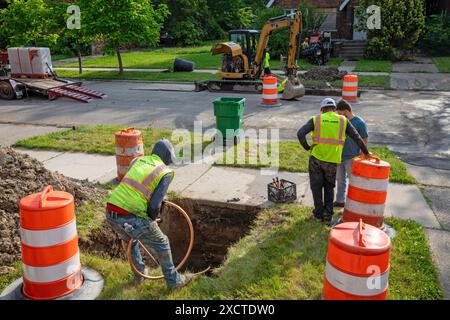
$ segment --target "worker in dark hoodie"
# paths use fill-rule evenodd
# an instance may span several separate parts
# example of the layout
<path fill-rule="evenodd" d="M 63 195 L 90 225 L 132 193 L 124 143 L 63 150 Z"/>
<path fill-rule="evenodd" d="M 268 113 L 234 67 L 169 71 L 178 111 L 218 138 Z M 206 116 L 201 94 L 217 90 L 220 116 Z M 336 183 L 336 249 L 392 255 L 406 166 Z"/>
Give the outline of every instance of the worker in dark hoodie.
<path fill-rule="evenodd" d="M 165 195 L 174 176 L 174 171 L 167 166 L 176 161 L 174 149 L 168 140 L 162 139 L 154 145 L 151 155 L 138 158 L 131 164 L 127 173 L 112 193 L 107 202 L 106 211 L 106 219 L 110 225 L 127 244 L 130 239 L 133 239 L 131 255 L 134 264 L 141 273 L 147 274 L 139 246 L 138 240 L 145 246 L 153 249 L 161 266 L 168 288 L 173 289 L 183 287 L 193 279 L 194 275 L 189 273 L 184 275 L 178 273 L 174 265 L 169 241 L 167 236 L 162 232 L 157 223 Z M 142 277 L 136 275 L 134 280 L 137 285 L 143 281 Z"/>

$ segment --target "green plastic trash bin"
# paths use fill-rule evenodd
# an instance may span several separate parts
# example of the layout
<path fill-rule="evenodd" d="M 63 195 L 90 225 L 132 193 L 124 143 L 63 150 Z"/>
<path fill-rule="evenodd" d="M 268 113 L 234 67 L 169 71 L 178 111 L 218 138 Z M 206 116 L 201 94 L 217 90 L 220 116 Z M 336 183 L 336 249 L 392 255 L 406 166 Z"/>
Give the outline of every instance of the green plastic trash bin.
<path fill-rule="evenodd" d="M 233 138 L 237 136 L 236 131 L 232 137 L 226 137 L 227 129 L 232 129 L 235 131 L 243 128 L 243 117 L 245 106 L 245 98 L 230 98 L 222 97 L 217 99 L 213 101 L 214 109 L 214 113 L 216 117 L 216 127 L 223 135 L 224 139 L 229 138 Z"/>

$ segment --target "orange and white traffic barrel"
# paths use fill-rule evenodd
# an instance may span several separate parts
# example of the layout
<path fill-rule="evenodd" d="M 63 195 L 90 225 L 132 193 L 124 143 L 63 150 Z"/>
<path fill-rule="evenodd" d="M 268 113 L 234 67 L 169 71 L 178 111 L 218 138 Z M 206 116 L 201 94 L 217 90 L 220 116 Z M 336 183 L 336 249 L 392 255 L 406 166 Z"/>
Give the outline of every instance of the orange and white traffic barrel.
<path fill-rule="evenodd" d="M 364 222 L 379 228 L 383 228 L 384 213 L 387 196 L 387 191 L 389 182 L 390 164 L 375 157 L 366 160 L 357 157 L 353 160 L 352 167 L 352 171 L 349 177 L 349 186 L 343 216 L 343 222 L 353 222 L 361 220 Z"/>
<path fill-rule="evenodd" d="M 278 95 L 278 82 L 276 77 L 272 76 L 265 76 L 263 79 L 263 84 L 262 101 L 259 106 L 273 107 L 277 107 L 282 105 L 280 102 Z"/>
<path fill-rule="evenodd" d="M 342 99 L 343 99 L 349 102 L 357 102 L 358 100 L 358 75 L 345 75 L 344 77 L 342 91 Z"/>
<path fill-rule="evenodd" d="M 144 148 L 141 131 L 133 128 L 128 128 L 115 133 L 116 154 L 117 174 L 117 179 L 120 180 L 124 177 L 128 170 L 130 164 L 134 159 L 139 157 L 144 156 Z"/>
<path fill-rule="evenodd" d="M 391 241 L 388 235 L 376 227 L 360 222 L 343 223 L 335 226 L 331 231 L 328 243 L 328 251 L 326 263 L 326 269 L 323 292 L 323 298 L 327 300 L 385 300 L 388 289 L 389 262 L 390 256 Z"/>
<path fill-rule="evenodd" d="M 83 282 L 80 260 L 75 214 L 74 199 L 71 194 L 60 191 L 54 191 L 51 186 L 47 186 L 41 193 L 32 194 L 21 199 L 20 204 L 20 229 L 23 267 L 23 294 L 27 297 L 34 300 L 56 299 L 69 294 L 80 288 Z"/>

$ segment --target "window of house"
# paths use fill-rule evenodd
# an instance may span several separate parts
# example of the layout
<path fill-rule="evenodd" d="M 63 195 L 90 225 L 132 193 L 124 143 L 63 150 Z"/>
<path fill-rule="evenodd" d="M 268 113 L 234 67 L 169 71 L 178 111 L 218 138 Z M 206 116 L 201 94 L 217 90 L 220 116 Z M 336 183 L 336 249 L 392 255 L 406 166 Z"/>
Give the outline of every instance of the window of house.
<path fill-rule="evenodd" d="M 336 31 L 337 29 L 337 24 L 336 20 L 337 14 L 337 9 L 335 8 L 325 8 L 321 11 L 326 15 L 327 15 L 326 19 L 319 29 L 322 31 L 326 30 L 327 31 Z"/>

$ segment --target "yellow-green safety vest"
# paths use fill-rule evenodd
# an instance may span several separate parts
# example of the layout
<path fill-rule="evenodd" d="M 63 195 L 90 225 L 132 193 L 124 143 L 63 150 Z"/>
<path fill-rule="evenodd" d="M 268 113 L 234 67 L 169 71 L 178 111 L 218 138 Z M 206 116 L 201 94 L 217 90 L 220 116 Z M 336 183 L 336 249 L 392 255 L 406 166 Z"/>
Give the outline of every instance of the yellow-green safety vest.
<path fill-rule="evenodd" d="M 330 111 L 313 117 L 314 126 L 314 130 L 311 134 L 313 142 L 313 146 L 311 151 L 311 155 L 322 161 L 333 163 L 341 163 L 344 144 L 347 135 L 345 134 L 348 122 L 347 118 Z"/>
<path fill-rule="evenodd" d="M 283 90 L 284 92 L 286 82 L 288 81 L 288 78 L 285 78 L 278 86 L 278 91 L 280 94 Z"/>
<path fill-rule="evenodd" d="M 267 52 L 266 52 L 264 60 L 264 68 L 270 68 L 270 54 Z"/>
<path fill-rule="evenodd" d="M 153 193 L 163 176 L 170 173 L 172 178 L 174 177 L 174 171 L 166 166 L 159 156 L 155 155 L 145 156 L 138 159 L 136 161 L 112 193 L 107 202 L 123 209 L 137 216 L 144 218 L 148 218 L 147 213 L 147 208 Z"/>

